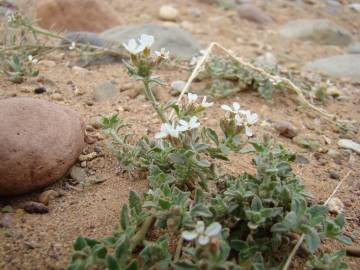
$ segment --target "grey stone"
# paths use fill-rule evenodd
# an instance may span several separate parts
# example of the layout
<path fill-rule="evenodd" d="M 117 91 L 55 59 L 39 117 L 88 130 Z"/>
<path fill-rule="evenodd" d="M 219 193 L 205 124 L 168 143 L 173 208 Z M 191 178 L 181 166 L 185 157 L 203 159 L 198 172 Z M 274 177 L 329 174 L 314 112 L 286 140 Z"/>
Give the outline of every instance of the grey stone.
<path fill-rule="evenodd" d="M 308 70 L 330 76 L 336 78 L 347 78 L 352 80 L 356 82 L 360 82 L 360 54 L 350 54 L 346 55 L 341 55 L 324 58 L 316 60 L 305 65 L 305 69 Z"/>
<path fill-rule="evenodd" d="M 280 35 L 286 38 L 295 39 L 309 40 L 317 43 L 323 45 L 331 45 L 346 46 L 350 44 L 352 40 L 351 33 L 347 30 L 326 19 L 314 19 L 310 20 L 304 19 L 297 20 L 291 21 L 284 25 L 280 30 Z"/>
<path fill-rule="evenodd" d="M 12 220 L 10 215 L 9 214 L 5 214 L 1 217 L 0 218 L 0 228 L 10 228 L 11 224 L 12 224 Z"/>
<path fill-rule="evenodd" d="M 352 150 L 360 154 L 360 144 L 357 143 L 351 140 L 347 139 L 340 139 L 338 142 L 338 144 L 340 147 Z"/>
<path fill-rule="evenodd" d="M 174 55 L 180 58 L 186 59 L 190 59 L 194 54 L 198 53 L 201 48 L 197 40 L 193 38 L 191 34 L 175 26 L 168 26 L 152 23 L 147 24 L 127 26 L 121 26 L 115 27 L 101 33 L 100 37 L 118 46 L 127 41 L 133 38 L 138 38 L 142 34 L 154 35 L 155 41 L 152 47 L 153 50 L 160 50 L 161 48 L 165 48 L 170 51 L 170 54 Z"/>
<path fill-rule="evenodd" d="M 85 170 L 82 168 L 81 167 L 73 166 L 69 171 L 71 179 L 72 179 L 78 182 L 82 182 L 86 180 L 87 176 Z"/>
<path fill-rule="evenodd" d="M 358 12 L 360 12 L 360 3 L 352 3 L 354 4 L 350 4 L 349 7 L 351 10 Z"/>
<path fill-rule="evenodd" d="M 360 42 L 354 42 L 350 44 L 348 48 L 348 52 L 351 54 L 360 54 Z"/>
<path fill-rule="evenodd" d="M 97 33 L 89 32 L 70 32 L 66 34 L 65 37 L 67 40 L 71 40 L 73 42 L 84 44 L 88 44 L 96 46 L 105 46 L 106 44 L 106 40 L 105 40 L 98 35 Z M 64 44 L 68 44 L 70 42 L 65 41 L 61 42 Z"/>
<path fill-rule="evenodd" d="M 256 58 L 256 62 L 261 65 L 263 65 L 270 68 L 275 68 L 277 65 L 277 60 L 276 56 L 272 53 L 270 52 L 266 52 L 266 53 Z"/>
<path fill-rule="evenodd" d="M 118 88 L 113 82 L 109 81 L 107 81 L 96 86 L 94 92 L 94 97 L 95 101 L 100 102 L 110 100 L 117 96 L 118 96 L 119 92 Z"/>

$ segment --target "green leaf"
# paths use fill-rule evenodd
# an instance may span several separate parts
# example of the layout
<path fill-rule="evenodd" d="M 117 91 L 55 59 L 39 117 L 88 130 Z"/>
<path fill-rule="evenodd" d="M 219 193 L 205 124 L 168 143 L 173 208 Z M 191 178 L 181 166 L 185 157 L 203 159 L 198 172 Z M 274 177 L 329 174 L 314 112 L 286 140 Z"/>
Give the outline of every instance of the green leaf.
<path fill-rule="evenodd" d="M 254 197 L 251 203 L 251 209 L 254 211 L 260 211 L 262 207 L 262 203 L 261 199 L 257 196 L 254 196 Z"/>
<path fill-rule="evenodd" d="M 136 260 L 133 260 L 126 268 L 125 270 L 138 270 L 138 264 Z"/>
<path fill-rule="evenodd" d="M 320 238 L 317 232 L 314 228 L 311 228 L 305 235 L 305 241 L 307 245 L 308 249 L 310 253 L 314 253 L 317 250 L 321 243 Z"/>
<path fill-rule="evenodd" d="M 139 196 L 136 192 L 131 190 L 129 194 L 129 204 L 130 208 L 135 209 L 135 210 L 137 214 L 141 213 L 141 201 Z"/>
<path fill-rule="evenodd" d="M 181 262 L 177 262 L 172 264 L 175 270 L 198 270 L 198 269 L 195 265 L 190 262 L 184 261 L 179 261 Z"/>
<path fill-rule="evenodd" d="M 341 228 L 343 228 L 343 227 L 345 224 L 345 217 L 343 213 L 339 213 L 341 214 L 338 214 L 335 220 L 334 220 L 337 225 Z"/>
<path fill-rule="evenodd" d="M 203 200 L 203 191 L 200 189 L 196 189 L 195 194 L 195 200 L 194 198 L 195 205 L 200 204 Z"/>
<path fill-rule="evenodd" d="M 108 270 L 121 270 L 119 265 L 116 259 L 112 256 L 111 255 L 107 255 L 106 258 L 106 265 Z"/>
<path fill-rule="evenodd" d="M 107 253 L 107 249 L 101 244 L 97 244 L 94 248 L 94 255 L 99 258 L 101 259 L 105 259 Z"/>
<path fill-rule="evenodd" d="M 212 212 L 206 207 L 202 205 L 198 204 L 199 205 L 196 205 L 191 209 L 190 214 L 193 217 L 202 217 L 209 218 L 213 216 Z"/>
<path fill-rule="evenodd" d="M 87 247 L 87 244 L 84 238 L 84 237 L 81 236 L 77 238 L 73 246 L 74 248 L 74 250 L 82 250 L 86 245 Z"/>
<path fill-rule="evenodd" d="M 212 141 L 217 145 L 219 144 L 219 142 L 218 137 L 216 133 L 213 129 L 209 128 L 206 129 L 207 134 Z"/>
<path fill-rule="evenodd" d="M 121 210 L 120 219 L 120 223 L 123 230 L 126 230 L 129 226 L 129 210 L 127 204 L 124 204 Z"/>
<path fill-rule="evenodd" d="M 124 257 L 129 250 L 129 248 L 130 244 L 128 239 L 126 235 L 124 234 L 122 234 L 118 239 L 115 244 L 115 254 L 116 258 L 120 260 L 121 259 Z"/>
<path fill-rule="evenodd" d="M 162 209 L 169 209 L 171 206 L 172 205 L 171 202 L 167 201 L 168 200 L 159 199 L 159 204 Z"/>
<path fill-rule="evenodd" d="M 352 243 L 352 239 L 349 237 L 345 235 L 340 235 L 336 237 L 335 238 L 335 239 L 342 243 L 349 245 L 353 244 Z"/>
<path fill-rule="evenodd" d="M 278 223 L 274 224 L 271 228 L 271 232 L 278 233 L 285 233 L 289 231 L 289 228 L 285 225 L 287 224 L 281 223 Z"/>

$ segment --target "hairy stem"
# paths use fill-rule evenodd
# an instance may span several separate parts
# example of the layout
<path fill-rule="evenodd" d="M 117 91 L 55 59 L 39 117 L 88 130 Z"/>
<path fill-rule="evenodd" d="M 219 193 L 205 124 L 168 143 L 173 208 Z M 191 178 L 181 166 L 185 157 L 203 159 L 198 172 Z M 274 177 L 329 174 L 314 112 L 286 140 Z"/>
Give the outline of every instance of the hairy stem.
<path fill-rule="evenodd" d="M 152 91 L 150 86 L 150 82 L 146 79 L 144 81 L 144 92 L 147 98 L 150 102 L 152 106 L 157 113 L 162 122 L 164 123 L 168 122 L 167 118 L 165 116 L 163 111 L 160 107 Z"/>
<path fill-rule="evenodd" d="M 174 262 L 176 262 L 180 259 L 183 243 L 183 239 L 181 237 L 181 235 L 178 241 L 174 257 Z"/>
<path fill-rule="evenodd" d="M 155 215 L 154 217 L 153 215 L 146 218 L 137 232 L 131 239 L 130 242 L 131 242 L 130 251 L 133 251 L 143 240 L 155 221 Z"/>

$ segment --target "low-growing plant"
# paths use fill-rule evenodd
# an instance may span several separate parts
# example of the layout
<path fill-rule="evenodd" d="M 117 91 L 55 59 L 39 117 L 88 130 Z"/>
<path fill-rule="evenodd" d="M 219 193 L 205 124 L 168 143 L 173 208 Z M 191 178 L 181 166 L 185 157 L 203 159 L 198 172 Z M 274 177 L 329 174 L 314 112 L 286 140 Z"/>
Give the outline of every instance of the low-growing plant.
<path fill-rule="evenodd" d="M 18 54 L 10 55 L 8 59 L 2 59 L 2 69 L 0 73 L 6 77 L 10 81 L 15 83 L 19 83 L 23 82 L 25 77 L 35 77 L 39 74 L 38 70 L 34 68 L 38 61 L 31 55 Z"/>
<path fill-rule="evenodd" d="M 144 82 L 144 91 L 162 121 L 159 132 L 153 137 L 145 136 L 135 141 L 121 132 L 124 125 L 116 115 L 103 119 L 103 126 L 112 139 L 111 147 L 124 169 L 132 172 L 141 171 L 147 175 L 149 189 L 142 198 L 134 190 L 129 193 L 129 204 L 122 205 L 119 224 L 112 235 L 98 240 L 80 237 L 75 241 L 73 254 L 68 269 L 72 270 L 85 269 L 134 270 L 138 269 L 215 270 L 221 269 L 228 270 L 281 269 L 292 245 L 303 234 L 305 239 L 303 248 L 309 255 L 309 267 L 313 269 L 342 269 L 346 265 L 339 259 L 344 254 L 340 252 L 316 257 L 323 239 L 334 239 L 347 244 L 351 242 L 349 238 L 343 235 L 344 217 L 341 213 L 334 220 L 330 217 L 326 206 L 314 204 L 290 166 L 296 156 L 267 139 L 260 141 L 249 140 L 253 135 L 252 127 L 258 120 L 257 114 L 242 109 L 238 103 L 221 106 L 226 114 L 219 120 L 220 133 L 201 124 L 201 112 L 214 105 L 204 97 L 201 101 L 197 95 L 188 93 L 185 100 L 179 103 L 173 103 L 166 107 L 159 104 L 152 93 L 150 84 L 159 82 L 151 76 L 157 58 L 163 56 L 165 51 L 157 53 L 155 58 L 151 56 L 150 45 L 154 39 L 143 35 L 138 41 L 131 41 L 125 46 L 131 53 L 131 63 L 127 64 L 130 75 Z M 219 174 L 220 160 L 229 160 L 229 152 L 240 152 L 247 143 L 251 145 L 256 153 L 252 162 L 257 172 L 236 174 L 232 173 Z M 175 117 L 169 118 L 168 110 L 175 111 Z"/>
<path fill-rule="evenodd" d="M 247 89 L 256 90 L 263 98 L 270 99 L 275 91 L 283 89 L 281 83 L 277 83 L 253 70 L 247 68 L 243 66 L 238 62 L 226 57 L 213 56 L 206 62 L 202 71 L 198 76 L 198 80 L 210 80 L 210 84 L 202 91 L 213 98 L 222 98 L 236 93 L 242 90 Z M 276 73 L 276 70 L 269 70 L 270 73 Z"/>

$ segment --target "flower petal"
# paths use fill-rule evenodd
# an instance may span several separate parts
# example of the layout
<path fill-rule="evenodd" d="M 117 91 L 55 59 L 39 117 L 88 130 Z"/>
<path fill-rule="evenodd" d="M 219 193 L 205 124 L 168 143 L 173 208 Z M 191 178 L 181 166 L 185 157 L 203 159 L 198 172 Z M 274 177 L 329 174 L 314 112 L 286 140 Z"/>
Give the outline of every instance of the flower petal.
<path fill-rule="evenodd" d="M 240 110 L 240 104 L 236 102 L 233 102 L 233 107 L 236 112 Z"/>
<path fill-rule="evenodd" d="M 158 139 L 164 138 L 167 137 L 168 134 L 163 132 L 159 132 L 155 134 L 155 138 Z"/>
<path fill-rule="evenodd" d="M 206 231 L 205 229 L 205 234 L 207 234 L 209 236 L 214 236 L 220 233 L 221 231 L 221 225 L 217 222 L 215 222 L 213 223 L 207 227 Z"/>
<path fill-rule="evenodd" d="M 196 232 L 192 231 L 183 231 L 182 234 L 182 238 L 188 241 L 191 241 L 197 238 L 198 234 Z"/>
<path fill-rule="evenodd" d="M 253 133 L 251 128 L 247 126 L 245 126 L 245 132 L 246 136 L 251 137 L 253 136 Z"/>
<path fill-rule="evenodd" d="M 224 110 L 228 111 L 232 111 L 231 107 L 227 105 L 223 104 L 222 106 L 221 104 L 221 108 Z"/>
<path fill-rule="evenodd" d="M 209 243 L 209 237 L 206 235 L 200 235 L 198 239 L 198 243 L 201 245 L 205 245 Z"/>

